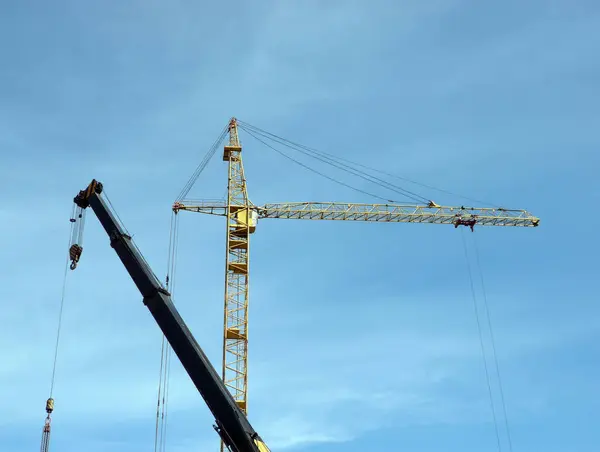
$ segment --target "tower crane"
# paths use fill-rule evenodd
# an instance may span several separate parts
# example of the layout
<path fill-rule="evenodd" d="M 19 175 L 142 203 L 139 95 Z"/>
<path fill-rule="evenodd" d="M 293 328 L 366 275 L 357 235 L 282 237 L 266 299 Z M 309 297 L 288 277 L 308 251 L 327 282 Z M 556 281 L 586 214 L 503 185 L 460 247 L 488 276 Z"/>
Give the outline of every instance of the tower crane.
<path fill-rule="evenodd" d="M 329 202 L 308 202 L 274 203 L 258 206 L 249 201 L 242 157 L 242 148 L 238 133 L 238 121 L 233 117 L 228 124 L 229 142 L 224 146 L 223 159 L 228 164 L 228 183 L 226 203 L 177 201 L 172 205 L 173 212 L 187 211 L 226 217 L 226 256 L 222 379 L 241 410 L 247 413 L 247 393 L 249 272 L 250 235 L 254 233 L 259 219 L 293 219 L 444 224 L 457 227 L 493 226 L 538 227 L 540 219 L 526 211 L 500 208 L 484 208 L 441 206 L 432 201 L 420 205 L 347 203 Z"/>

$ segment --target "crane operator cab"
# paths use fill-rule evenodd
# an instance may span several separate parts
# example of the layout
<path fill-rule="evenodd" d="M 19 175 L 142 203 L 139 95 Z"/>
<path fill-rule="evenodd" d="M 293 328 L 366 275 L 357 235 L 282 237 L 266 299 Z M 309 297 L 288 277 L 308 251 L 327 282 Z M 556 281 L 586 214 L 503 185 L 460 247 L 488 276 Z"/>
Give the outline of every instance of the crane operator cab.
<path fill-rule="evenodd" d="M 250 234 L 254 233 L 255 231 L 258 219 L 258 212 L 255 210 L 246 208 L 245 206 L 237 206 L 231 205 L 230 208 L 232 213 L 235 213 L 236 226 L 242 229 L 248 228 Z"/>

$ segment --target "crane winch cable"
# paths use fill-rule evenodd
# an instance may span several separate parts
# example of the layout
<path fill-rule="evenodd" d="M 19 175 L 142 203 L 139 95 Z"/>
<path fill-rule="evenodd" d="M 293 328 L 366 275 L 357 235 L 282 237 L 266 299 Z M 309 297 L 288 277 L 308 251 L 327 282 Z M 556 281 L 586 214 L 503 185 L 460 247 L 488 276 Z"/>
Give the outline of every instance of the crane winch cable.
<path fill-rule="evenodd" d="M 490 404 L 498 449 L 499 452 L 501 452 L 501 443 L 500 436 L 492 392 L 491 382 L 485 351 L 483 336 L 480 319 L 479 312 L 473 278 L 469 258 L 468 252 L 463 230 L 461 227 L 461 236 L 468 273 L 472 297 L 478 332 L 479 340 L 484 368 Z"/>
<path fill-rule="evenodd" d="M 46 416 L 43 428 L 40 452 L 49 452 L 49 447 L 51 428 L 51 414 L 53 413 L 55 404 L 53 396 L 56 377 L 56 370 L 58 358 L 58 354 L 62 324 L 65 297 L 66 293 L 67 279 L 70 257 L 68 252 L 66 259 L 63 278 L 60 301 L 53 361 L 50 385 L 49 397 L 46 402 Z M 74 205 L 72 211 L 70 218 L 71 225 L 69 235 L 69 246 L 77 239 L 77 243 L 81 243 L 83 238 L 82 234 L 84 213 L 79 213 L 81 222 L 77 228 L 76 210 Z"/>
<path fill-rule="evenodd" d="M 161 425 L 160 422 L 161 404 L 162 386 L 162 380 L 164 363 L 165 349 L 165 342 L 166 342 L 164 334 L 163 334 L 161 346 L 161 357 L 159 375 L 158 393 L 157 400 L 156 418 L 155 429 L 154 452 L 158 452 L 158 449 L 160 441 L 160 436 L 159 434 Z"/>
<path fill-rule="evenodd" d="M 155 433 L 155 452 L 162 452 L 166 450 L 169 388 L 172 350 L 163 333 L 161 348 L 161 356 L 158 391 Z M 166 289 L 173 295 L 175 288 L 175 276 L 178 248 L 178 217 L 174 211 L 171 217 L 167 266 L 167 274 L 165 280 Z"/>
<path fill-rule="evenodd" d="M 475 252 L 477 269 L 479 274 L 483 300 L 491 342 L 492 352 L 496 371 L 496 375 L 498 382 L 501 404 L 503 412 L 504 421 L 508 444 L 510 452 L 513 452 L 512 440 L 510 432 L 509 424 L 505 400 L 503 387 L 497 355 L 495 337 L 493 331 L 490 312 L 487 297 L 480 258 L 479 248 L 477 242 L 476 235 L 473 233 L 472 237 Z"/>

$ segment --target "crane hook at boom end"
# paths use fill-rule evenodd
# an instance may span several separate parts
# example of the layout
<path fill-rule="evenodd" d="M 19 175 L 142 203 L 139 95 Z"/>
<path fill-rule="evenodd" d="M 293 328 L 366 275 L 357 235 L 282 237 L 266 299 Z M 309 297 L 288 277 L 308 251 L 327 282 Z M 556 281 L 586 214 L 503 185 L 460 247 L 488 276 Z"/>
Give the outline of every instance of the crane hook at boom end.
<path fill-rule="evenodd" d="M 102 183 L 94 179 L 93 179 L 86 189 L 80 191 L 77 196 L 75 196 L 73 200 L 75 204 L 77 213 L 70 220 L 73 226 L 71 241 L 69 249 L 70 269 L 75 270 L 80 259 L 83 249 L 82 245 L 85 216 L 85 210 L 89 205 L 89 198 L 94 194 L 98 194 L 102 193 L 103 187 Z"/>

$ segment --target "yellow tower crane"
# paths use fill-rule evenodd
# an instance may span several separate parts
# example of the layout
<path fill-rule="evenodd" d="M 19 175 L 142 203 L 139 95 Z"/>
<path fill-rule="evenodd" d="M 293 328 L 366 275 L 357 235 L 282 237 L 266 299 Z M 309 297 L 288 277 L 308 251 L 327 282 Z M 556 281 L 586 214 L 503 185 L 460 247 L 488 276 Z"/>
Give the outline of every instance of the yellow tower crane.
<path fill-rule="evenodd" d="M 224 146 L 223 160 L 228 163 L 228 187 L 226 203 L 202 202 L 188 203 L 184 200 L 173 203 L 173 212 L 188 211 L 227 217 L 226 232 L 226 249 L 225 288 L 222 379 L 240 408 L 247 414 L 247 390 L 249 270 L 250 235 L 254 232 L 259 219 L 275 218 L 288 219 L 358 221 L 444 224 L 458 226 L 506 226 L 537 227 L 540 220 L 526 211 L 500 208 L 474 208 L 441 206 L 431 201 L 424 205 L 378 204 L 323 202 L 303 202 L 267 204 L 258 207 L 249 201 L 242 159 L 242 148 L 238 135 L 238 121 L 233 117 L 228 124 L 229 143 Z"/>

